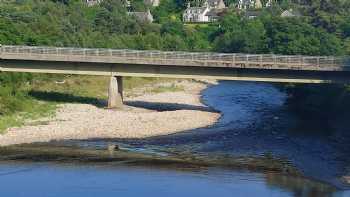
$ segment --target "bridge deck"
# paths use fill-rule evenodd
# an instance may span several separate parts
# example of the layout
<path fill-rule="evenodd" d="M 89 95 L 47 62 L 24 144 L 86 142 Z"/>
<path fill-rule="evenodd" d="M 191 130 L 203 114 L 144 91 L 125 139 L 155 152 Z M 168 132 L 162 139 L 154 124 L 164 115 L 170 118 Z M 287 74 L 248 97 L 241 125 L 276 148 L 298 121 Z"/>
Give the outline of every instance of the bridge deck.
<path fill-rule="evenodd" d="M 128 65 L 130 64 L 153 65 L 180 66 L 209 67 L 240 68 L 265 69 L 290 70 L 323 71 L 350 71 L 350 67 L 345 58 L 341 57 L 289 56 L 283 55 L 261 54 L 263 55 L 243 54 L 215 53 L 197 52 L 146 51 L 134 50 L 99 49 L 81 48 L 67 48 L 45 47 L 13 46 L 2 46 L 0 49 L 0 59 L 7 60 L 26 60 L 43 61 L 74 62 L 99 63 Z"/>
<path fill-rule="evenodd" d="M 52 73 L 115 76 L 159 77 L 178 78 L 199 78 L 225 80 L 261 81 L 276 82 L 327 83 L 350 83 L 350 65 L 346 57 L 323 57 L 301 56 L 293 56 L 266 54 L 262 55 L 217 53 L 191 52 L 149 51 L 127 50 L 103 49 L 67 48 L 43 47 L 14 46 L 2 46 L 0 49 L 0 71 L 17 72 Z"/>

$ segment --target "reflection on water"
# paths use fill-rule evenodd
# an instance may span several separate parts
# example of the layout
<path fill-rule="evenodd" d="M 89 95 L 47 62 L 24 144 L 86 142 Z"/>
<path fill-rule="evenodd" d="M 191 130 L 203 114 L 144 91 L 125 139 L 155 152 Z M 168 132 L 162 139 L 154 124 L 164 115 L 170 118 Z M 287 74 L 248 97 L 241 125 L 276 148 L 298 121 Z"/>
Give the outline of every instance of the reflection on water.
<path fill-rule="evenodd" d="M 262 174 L 243 171 L 228 171 L 214 168 L 202 170 L 189 170 L 185 171 L 177 170 L 154 169 L 150 168 L 117 166 L 110 164 L 91 165 L 87 166 L 66 164 L 57 165 L 45 163 L 26 164 L 14 163 L 0 164 L 0 185 L 5 186 L 1 188 L 1 192 L 2 196 L 50 196 L 54 197 L 71 196 L 110 196 L 114 195 L 125 196 L 165 196 L 169 197 L 174 196 L 218 196 L 222 197 L 227 196 L 288 196 L 306 196 L 311 197 L 330 196 L 334 189 L 315 184 L 311 182 L 305 185 L 305 180 L 292 178 L 285 178 L 271 174 L 266 175 Z M 333 193 L 334 196 L 348 196 L 350 193 Z"/>
<path fill-rule="evenodd" d="M 345 175 L 347 169 L 350 165 L 350 128 L 344 128 L 337 130 L 320 126 L 322 122 L 310 122 L 304 123 L 308 120 L 300 120 L 288 111 L 284 103 L 286 99 L 286 95 L 273 85 L 264 83 L 236 82 L 231 82 L 225 81 L 216 86 L 212 86 L 203 92 L 203 100 L 210 106 L 222 112 L 223 116 L 217 125 L 209 128 L 199 129 L 192 133 L 188 133 L 149 139 L 144 141 L 129 141 L 133 146 L 160 147 L 164 149 L 176 150 L 180 152 L 191 152 L 197 154 L 217 155 L 220 154 L 238 156 L 236 155 L 252 156 L 270 155 L 274 157 L 286 159 L 303 172 L 304 175 L 344 188 L 349 188 L 340 181 L 340 177 Z"/>
<path fill-rule="evenodd" d="M 100 160 L 98 165 L 77 163 L 73 165 L 64 164 L 58 165 L 44 163 L 0 164 L 0 185 L 10 185 L 1 192 L 7 196 L 40 196 L 41 192 L 55 196 L 89 196 L 119 194 L 126 196 L 266 196 L 336 196 L 343 197 L 350 196 L 350 191 L 338 191 L 339 187 L 348 190 L 348 186 L 340 181 L 340 177 L 345 175 L 350 163 L 350 130 L 346 128 L 338 130 L 322 127 L 316 127 L 311 124 L 303 125 L 306 121 L 301 121 L 287 110 L 284 104 L 287 96 L 271 84 L 239 82 L 222 82 L 218 85 L 211 87 L 203 92 L 203 101 L 224 115 L 216 125 L 179 134 L 140 140 L 96 140 L 63 142 L 65 147 L 79 146 L 80 150 L 63 149 L 63 157 L 57 152 L 62 143 L 49 143 L 50 147 L 54 146 L 55 151 L 48 151 L 49 148 L 37 147 L 46 151 L 46 156 L 30 155 L 21 147 L 14 152 L 1 150 L 0 158 L 5 160 L 14 159 L 18 160 L 32 158 L 37 161 L 53 160 L 94 161 Z M 111 159 L 104 151 L 109 143 L 118 143 L 123 150 L 117 158 Z M 146 155 L 152 155 L 169 161 L 158 161 Z M 310 179 L 293 175 L 301 173 Z M 15 189 L 17 185 L 22 185 L 22 190 Z M 137 164 L 130 167 L 130 163 Z"/>

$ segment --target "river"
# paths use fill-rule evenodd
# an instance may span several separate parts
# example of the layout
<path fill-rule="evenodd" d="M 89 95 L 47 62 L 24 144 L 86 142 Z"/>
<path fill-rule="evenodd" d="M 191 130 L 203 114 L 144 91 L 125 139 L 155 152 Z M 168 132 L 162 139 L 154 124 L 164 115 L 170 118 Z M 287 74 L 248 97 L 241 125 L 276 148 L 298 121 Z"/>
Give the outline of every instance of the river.
<path fill-rule="evenodd" d="M 302 120 L 288 111 L 285 103 L 287 95 L 274 85 L 265 83 L 235 82 L 222 81 L 217 85 L 207 88 L 202 94 L 202 100 L 209 106 L 222 113 L 222 117 L 215 125 L 178 134 L 140 140 L 95 140 L 58 142 L 39 146 L 39 150 L 46 146 L 64 147 L 74 147 L 83 150 L 97 149 L 105 150 L 109 144 L 118 144 L 123 151 L 139 154 L 152 155 L 161 158 L 174 158 L 177 162 L 170 161 L 154 164 L 154 159 L 144 160 L 140 162 L 128 162 L 104 158 L 99 160 L 94 157 L 93 162 L 76 162 L 77 156 L 71 156 L 75 162 L 66 162 L 64 158 L 57 153 L 40 157 L 36 154 L 32 162 L 22 156 L 14 160 L 12 153 L 12 159 L 4 159 L 0 164 L 0 181 L 3 185 L 2 194 L 6 196 L 83 196 L 110 195 L 117 194 L 125 196 L 200 196 L 345 196 L 350 196 L 349 186 L 340 178 L 346 175 L 350 165 L 350 138 L 346 129 L 334 131 L 329 128 L 322 127 L 320 123 L 305 124 L 308 120 Z M 187 160 L 192 165 L 187 165 Z"/>

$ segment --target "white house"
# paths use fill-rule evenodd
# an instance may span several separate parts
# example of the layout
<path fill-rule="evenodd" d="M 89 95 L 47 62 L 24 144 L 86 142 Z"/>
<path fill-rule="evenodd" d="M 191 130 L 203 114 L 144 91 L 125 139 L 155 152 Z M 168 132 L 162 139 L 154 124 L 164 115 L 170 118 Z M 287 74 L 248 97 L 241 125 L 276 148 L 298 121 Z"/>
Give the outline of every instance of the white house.
<path fill-rule="evenodd" d="M 204 6 L 206 7 L 188 7 L 183 14 L 183 22 L 209 22 L 209 18 L 207 15 L 207 14 L 210 10 L 208 6 Z"/>
<path fill-rule="evenodd" d="M 206 0 L 201 7 L 191 7 L 189 2 L 187 9 L 184 11 L 183 16 L 183 22 L 211 22 L 217 20 L 219 16 L 218 13 L 222 12 L 226 7 L 226 6 L 223 0 Z"/>
<path fill-rule="evenodd" d="M 251 8 L 259 9 L 263 7 L 263 5 L 261 1 L 262 0 L 239 0 L 237 6 L 239 9 L 244 10 Z M 267 4 L 272 1 L 270 0 L 268 0 L 268 2 Z"/>

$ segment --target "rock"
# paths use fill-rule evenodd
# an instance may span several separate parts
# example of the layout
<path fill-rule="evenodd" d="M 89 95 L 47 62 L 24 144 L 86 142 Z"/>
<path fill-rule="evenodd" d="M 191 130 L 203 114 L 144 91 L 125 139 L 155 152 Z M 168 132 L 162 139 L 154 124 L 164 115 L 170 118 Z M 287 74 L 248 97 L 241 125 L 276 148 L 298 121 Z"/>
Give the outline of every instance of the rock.
<path fill-rule="evenodd" d="M 108 148 L 109 152 L 110 151 L 120 150 L 119 145 L 115 144 L 109 144 L 107 148 Z"/>

